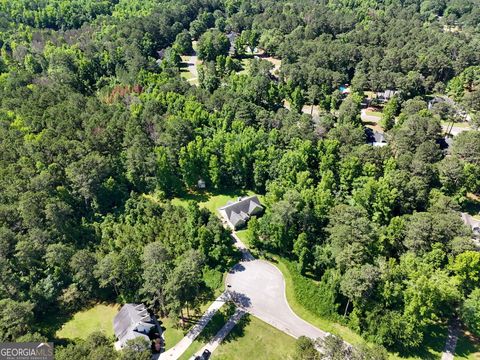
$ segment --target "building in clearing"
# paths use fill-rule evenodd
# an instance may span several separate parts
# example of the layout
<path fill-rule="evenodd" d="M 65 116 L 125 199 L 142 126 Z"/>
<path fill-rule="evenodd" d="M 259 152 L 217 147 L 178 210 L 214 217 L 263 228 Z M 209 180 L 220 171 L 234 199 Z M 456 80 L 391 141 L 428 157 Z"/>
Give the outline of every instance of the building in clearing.
<path fill-rule="evenodd" d="M 114 343 L 117 350 L 121 350 L 125 345 L 128 340 L 141 337 L 150 342 L 149 334 L 156 325 L 154 320 L 143 304 L 136 304 L 126 303 L 120 310 L 113 320 L 114 332 L 118 341 Z"/>
<path fill-rule="evenodd" d="M 379 147 L 387 145 L 387 142 L 384 133 L 374 130 L 370 128 L 365 128 L 366 135 L 367 139 L 367 142 L 369 145 Z"/>
<path fill-rule="evenodd" d="M 246 223 L 251 216 L 260 214 L 263 212 L 263 208 L 258 199 L 256 195 L 248 197 L 240 198 L 235 202 L 229 202 L 226 206 L 222 207 L 218 210 L 227 223 L 229 227 L 235 230 L 242 227 L 246 225 Z"/>

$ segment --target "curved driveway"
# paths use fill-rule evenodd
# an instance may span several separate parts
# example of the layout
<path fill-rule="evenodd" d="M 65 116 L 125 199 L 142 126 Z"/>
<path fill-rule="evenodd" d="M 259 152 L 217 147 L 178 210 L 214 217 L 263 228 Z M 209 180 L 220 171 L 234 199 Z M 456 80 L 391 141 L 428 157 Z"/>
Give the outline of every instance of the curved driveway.
<path fill-rule="evenodd" d="M 242 261 L 233 268 L 227 276 L 226 281 L 229 286 L 227 289 L 238 306 L 243 308 L 248 312 L 278 329 L 296 338 L 304 336 L 314 339 L 328 335 L 329 334 L 315 327 L 303 320 L 294 313 L 288 304 L 285 293 L 285 284 L 283 276 L 279 269 L 270 263 L 262 260 L 253 260 L 249 261 Z"/>

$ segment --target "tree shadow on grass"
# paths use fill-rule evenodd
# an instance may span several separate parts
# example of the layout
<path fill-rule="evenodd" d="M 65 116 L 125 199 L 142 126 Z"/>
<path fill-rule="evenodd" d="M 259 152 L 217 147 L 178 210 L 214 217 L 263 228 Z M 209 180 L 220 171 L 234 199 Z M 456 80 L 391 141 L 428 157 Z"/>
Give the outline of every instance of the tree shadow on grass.
<path fill-rule="evenodd" d="M 425 332 L 424 340 L 419 348 L 408 351 L 401 351 L 399 355 L 401 357 L 417 357 L 423 360 L 434 360 L 438 359 L 438 354 L 431 353 L 433 352 L 439 353 L 443 352 L 448 332 L 448 327 L 444 324 L 436 324 L 428 326 Z"/>
<path fill-rule="evenodd" d="M 44 315 L 38 325 L 39 332 L 46 336 L 49 340 L 54 338 L 55 344 L 63 339 L 56 338 L 56 332 L 62 328 L 62 326 L 73 318 L 73 314 L 69 314 L 60 312 L 50 313 Z"/>
<path fill-rule="evenodd" d="M 476 337 L 465 329 L 463 329 L 459 335 L 455 353 L 456 357 L 457 356 L 468 358 L 472 354 L 476 353 L 480 353 L 480 337 Z M 480 359 L 480 355 L 476 356 Z"/>
<path fill-rule="evenodd" d="M 223 308 L 216 312 L 208 323 L 199 335 L 197 339 L 203 342 L 207 342 L 211 340 L 225 324 L 235 312 L 235 305 L 231 303 L 227 303 Z"/>
<path fill-rule="evenodd" d="M 206 190 L 186 191 L 182 191 L 177 194 L 177 197 L 182 199 L 186 201 L 191 200 L 198 202 L 205 202 L 214 196 L 223 195 L 231 197 L 235 197 L 239 196 L 243 197 L 248 195 L 248 191 L 243 189 L 233 188 L 224 188 L 222 189 L 214 190 L 212 191 Z"/>
<path fill-rule="evenodd" d="M 246 313 L 239 321 L 234 327 L 232 330 L 223 341 L 223 342 L 227 343 L 230 342 L 235 341 L 239 338 L 245 336 L 245 329 L 247 325 L 251 322 L 250 314 Z"/>
<path fill-rule="evenodd" d="M 462 205 L 462 210 L 473 216 L 478 215 L 480 212 L 480 202 L 470 198 L 467 198 Z"/>

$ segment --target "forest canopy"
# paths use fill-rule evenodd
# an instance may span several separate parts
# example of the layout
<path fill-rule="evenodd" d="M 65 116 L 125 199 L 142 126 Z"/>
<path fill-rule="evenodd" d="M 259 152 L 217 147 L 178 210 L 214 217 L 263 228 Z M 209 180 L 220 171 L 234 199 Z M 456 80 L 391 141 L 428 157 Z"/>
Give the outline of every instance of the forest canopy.
<path fill-rule="evenodd" d="M 208 274 L 225 272 L 239 258 L 218 216 L 192 201 L 180 206 L 171 200 L 197 192 L 200 179 L 211 194 L 246 189 L 265 195 L 266 211 L 263 217 L 250 220 L 248 230 L 251 247 L 291 260 L 302 277 L 314 279 L 325 298 L 313 306 L 315 314 L 345 324 L 369 341 L 403 353 L 421 347 L 430 325 L 447 322 L 455 313 L 476 336 L 480 317 L 480 253 L 469 227 L 462 222 L 459 211 L 480 194 L 480 133 L 475 129 L 455 136 L 448 151 L 444 151 L 442 126 L 463 114 L 472 130 L 480 125 L 480 5 L 474 0 L 299 1 L 247 0 L 40 0 L 3 0 L 0 9 L 0 341 L 15 341 L 35 336 L 50 336 L 43 320 L 58 312 L 70 314 L 95 301 L 144 302 L 154 312 L 176 318 L 186 308 L 198 307 L 203 297 L 214 290 L 207 282 Z M 387 91 L 397 94 L 383 106 L 382 125 L 388 145 L 380 147 L 369 146 L 360 114 L 366 94 Z M 199 87 L 183 78 L 184 57 L 197 52 Z M 448 97 L 460 110 L 447 105 L 428 105 L 434 96 Z M 88 341 L 77 345 L 79 350 L 92 345 Z M 349 87 L 348 97 L 340 90 Z"/>

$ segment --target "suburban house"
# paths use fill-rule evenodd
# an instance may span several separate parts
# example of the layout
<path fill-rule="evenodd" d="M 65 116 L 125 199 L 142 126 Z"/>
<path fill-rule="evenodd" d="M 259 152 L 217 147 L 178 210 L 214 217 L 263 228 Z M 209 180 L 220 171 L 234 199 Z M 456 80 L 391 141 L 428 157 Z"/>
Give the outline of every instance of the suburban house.
<path fill-rule="evenodd" d="M 234 32 L 231 32 L 226 35 L 230 43 L 229 54 L 230 55 L 234 55 L 236 51 L 235 45 L 235 41 L 238 35 L 238 34 Z"/>
<path fill-rule="evenodd" d="M 399 93 L 398 91 L 388 89 L 382 92 L 377 92 L 376 95 L 377 100 L 381 101 L 382 102 L 386 102 Z"/>
<path fill-rule="evenodd" d="M 254 215 L 257 215 L 263 212 L 263 208 L 258 199 L 256 195 L 248 197 L 240 198 L 235 202 L 229 202 L 226 206 L 222 207 L 218 210 L 227 223 L 229 227 L 235 230 L 244 226 L 250 217 Z"/>
<path fill-rule="evenodd" d="M 118 341 L 114 343 L 117 350 L 121 350 L 125 345 L 128 340 L 141 337 L 150 342 L 149 334 L 156 325 L 155 321 L 143 304 L 136 304 L 126 303 L 120 310 L 113 320 L 114 332 Z"/>
<path fill-rule="evenodd" d="M 367 139 L 367 144 L 379 147 L 387 145 L 387 142 L 384 133 L 374 130 L 370 128 L 366 128 L 365 130 Z"/>

